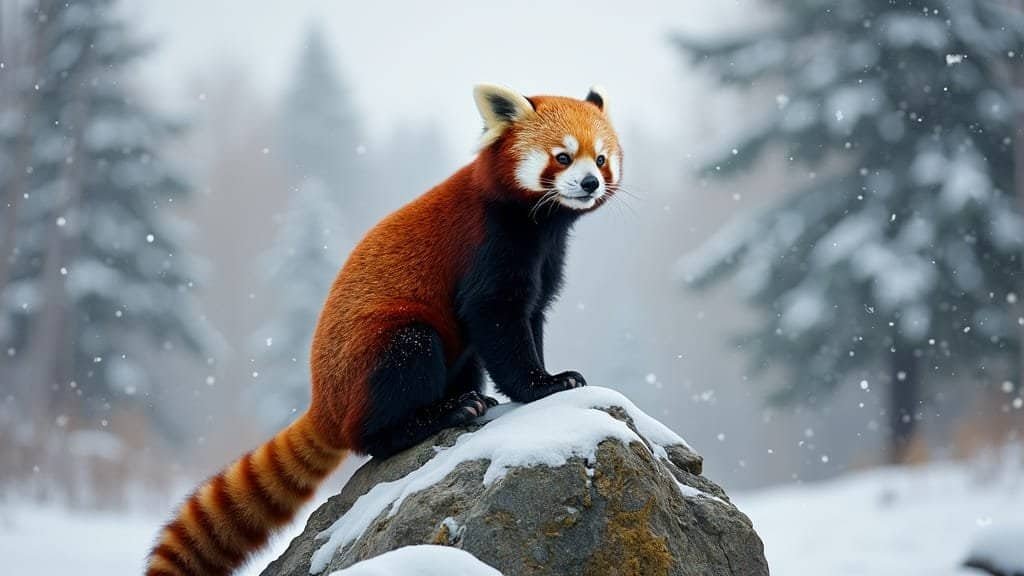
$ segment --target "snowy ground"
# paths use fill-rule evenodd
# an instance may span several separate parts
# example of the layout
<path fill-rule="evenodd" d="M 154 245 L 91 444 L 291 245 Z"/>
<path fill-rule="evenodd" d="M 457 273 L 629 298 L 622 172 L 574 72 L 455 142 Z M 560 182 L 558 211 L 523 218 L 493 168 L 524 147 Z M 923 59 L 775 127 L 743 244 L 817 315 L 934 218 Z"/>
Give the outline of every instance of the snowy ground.
<path fill-rule="evenodd" d="M 785 487 L 735 496 L 733 501 L 751 517 L 765 544 L 767 557 L 772 573 L 784 576 L 966 576 L 980 573 L 960 566 L 975 539 L 991 530 L 1018 523 L 1024 515 L 1024 477 L 1019 470 L 983 479 L 973 469 L 945 464 L 934 464 L 918 469 L 895 469 L 870 471 L 815 485 Z"/>
<path fill-rule="evenodd" d="M 975 539 L 986 533 L 1024 518 L 1024 476 L 1020 472 L 995 474 L 980 479 L 976 469 L 944 464 L 935 464 L 919 469 L 870 471 L 819 484 L 785 487 L 733 496 L 738 505 L 750 515 L 765 542 L 771 573 L 782 576 L 966 576 L 978 573 L 958 567 Z M 5 573 L 60 574 L 72 567 L 78 576 L 140 573 L 143 556 L 163 517 L 71 513 L 55 508 L 0 504 L 0 551 Z M 271 549 L 259 556 L 244 574 L 258 574 L 260 568 L 281 552 L 299 526 L 294 526 L 288 536 L 278 538 Z"/>
<path fill-rule="evenodd" d="M 0 556 L 5 574 L 63 574 L 72 573 L 78 576 L 100 576 L 142 574 L 144 559 L 166 517 L 158 516 L 70 512 L 61 508 L 17 505 L 12 506 L 0 503 Z M 283 552 L 291 538 L 301 530 L 301 526 L 293 526 L 285 536 L 276 538 L 268 549 L 256 556 L 240 575 L 255 576 L 273 559 Z"/>

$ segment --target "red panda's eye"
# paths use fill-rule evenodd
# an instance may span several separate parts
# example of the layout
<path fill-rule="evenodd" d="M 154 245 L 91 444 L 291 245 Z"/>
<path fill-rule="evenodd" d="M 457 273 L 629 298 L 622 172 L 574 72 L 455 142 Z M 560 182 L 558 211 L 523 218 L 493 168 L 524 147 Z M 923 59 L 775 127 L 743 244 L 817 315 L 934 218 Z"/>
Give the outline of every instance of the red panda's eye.
<path fill-rule="evenodd" d="M 606 157 L 603 155 L 599 155 L 596 159 L 596 163 L 599 168 L 604 166 L 606 162 Z"/>
<path fill-rule="evenodd" d="M 571 158 L 568 154 L 563 152 L 556 155 L 556 161 L 563 165 L 567 166 L 567 165 L 571 164 Z"/>

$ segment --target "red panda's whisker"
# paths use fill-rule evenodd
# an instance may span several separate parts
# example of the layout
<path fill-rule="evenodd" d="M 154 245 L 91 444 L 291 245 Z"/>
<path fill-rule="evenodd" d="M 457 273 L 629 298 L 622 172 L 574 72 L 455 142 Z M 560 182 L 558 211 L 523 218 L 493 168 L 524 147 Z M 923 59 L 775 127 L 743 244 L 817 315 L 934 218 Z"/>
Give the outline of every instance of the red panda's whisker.
<path fill-rule="evenodd" d="M 536 223 L 536 216 L 540 208 L 547 202 L 556 199 L 558 193 L 557 189 L 552 189 L 545 191 L 541 197 L 534 205 L 531 209 L 529 214 L 531 219 Z"/>
<path fill-rule="evenodd" d="M 634 199 L 641 200 L 641 197 L 629 189 L 616 185 L 612 185 L 607 187 L 609 192 L 618 193 L 620 192 Z"/>

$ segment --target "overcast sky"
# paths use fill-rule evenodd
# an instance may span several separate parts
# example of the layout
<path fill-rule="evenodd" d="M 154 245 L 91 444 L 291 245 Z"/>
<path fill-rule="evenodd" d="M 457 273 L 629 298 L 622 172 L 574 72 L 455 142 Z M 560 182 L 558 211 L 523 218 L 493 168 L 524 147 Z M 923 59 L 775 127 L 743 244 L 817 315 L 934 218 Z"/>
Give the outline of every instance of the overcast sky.
<path fill-rule="evenodd" d="M 145 34 L 159 42 L 159 53 L 145 62 L 143 73 L 149 85 L 168 95 L 171 107 L 197 95 L 188 94 L 189 79 L 211 73 L 227 63 L 243 66 L 264 98 L 276 98 L 287 81 L 307 27 L 315 23 L 322 26 L 372 135 L 386 134 L 400 122 L 433 122 L 442 127 L 457 151 L 470 152 L 480 126 L 471 101 L 471 86 L 478 81 L 502 82 L 527 94 L 552 93 L 583 96 L 591 83 L 601 83 L 608 91 L 614 117 L 619 125 L 657 130 L 676 126 L 698 111 L 687 106 L 692 90 L 683 79 L 685 67 L 666 39 L 672 29 L 701 30 L 726 27 L 751 5 L 751 0 L 671 0 L 562 2 L 537 0 L 506 2 L 443 0 L 396 2 L 351 2 L 320 0 L 291 0 L 287 2 L 253 2 L 249 0 L 144 0 L 129 4 L 128 11 L 143 18 Z"/>

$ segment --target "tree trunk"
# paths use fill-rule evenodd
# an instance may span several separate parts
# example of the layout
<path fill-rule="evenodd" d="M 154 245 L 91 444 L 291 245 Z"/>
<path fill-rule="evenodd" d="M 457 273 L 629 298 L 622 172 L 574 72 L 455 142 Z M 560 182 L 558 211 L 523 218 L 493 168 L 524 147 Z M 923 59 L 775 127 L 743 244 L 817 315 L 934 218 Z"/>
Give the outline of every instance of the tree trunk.
<path fill-rule="evenodd" d="M 919 360 L 915 357 L 913 345 L 898 338 L 895 344 L 896 350 L 891 357 L 891 379 L 888 411 L 890 432 L 888 450 L 888 462 L 893 465 L 905 462 L 908 448 L 913 438 L 917 425 L 915 414 L 919 403 L 920 385 Z"/>
<path fill-rule="evenodd" d="M 31 161 L 32 133 L 32 118 L 38 104 L 39 92 L 35 90 L 24 90 L 17 82 L 25 82 L 16 72 L 29 73 L 33 76 L 43 68 L 43 46 L 46 39 L 42 29 L 37 26 L 30 26 L 19 34 L 11 34 L 18 38 L 31 38 L 32 42 L 25 52 L 6 51 L 14 46 L 11 38 L 2 39 L 9 45 L 0 44 L 0 53 L 10 55 L 5 61 L 4 77 L 14 79 L 5 87 L 6 95 L 2 102 L 4 106 L 21 107 L 20 114 L 21 126 L 18 131 L 13 158 L 13 177 L 6 185 L 7 189 L 6 198 L 1 199 L 3 216 L 2 233 L 0 237 L 0 294 L 10 280 L 12 262 L 15 248 L 18 208 L 29 188 L 29 175 L 25 172 Z M 41 3 L 40 9 L 47 7 Z"/>
<path fill-rule="evenodd" d="M 82 228 L 85 224 L 81 214 L 82 189 L 85 183 L 86 156 L 82 138 L 88 110 L 81 78 L 91 63 L 92 52 L 88 51 L 83 62 L 63 83 L 70 87 L 64 108 L 59 118 L 63 126 L 69 127 L 70 146 L 67 151 L 72 161 L 61 163 L 53 202 L 54 208 L 46 221 L 47 237 L 40 278 L 43 306 L 35 315 L 30 328 L 25 382 L 40 389 L 35 397 L 36 409 L 43 417 L 35 416 L 34 421 L 43 424 L 42 436 L 45 440 L 58 409 L 67 409 L 79 403 L 69 390 L 70 381 L 74 378 L 75 347 L 77 335 L 74 331 L 76 304 L 68 293 L 63 268 L 71 268 L 76 255 Z M 57 224 L 58 215 L 68 216 L 68 223 L 65 227 Z"/>
<path fill-rule="evenodd" d="M 1013 101 L 1016 112 L 1015 117 L 1014 146 L 1014 183 L 1019 209 L 1024 213 L 1024 63 L 1019 62 L 1010 64 L 1013 89 Z M 1024 385 L 1024 338 L 1018 333 L 1020 340 L 1018 347 L 1018 364 L 1016 368 L 1017 387 Z M 1010 311 L 1017 317 L 1024 315 L 1024 305 L 1018 297 L 1018 304 L 1010 304 Z M 1019 10 L 1024 10 L 1024 0 L 1012 0 L 1010 5 Z M 1020 297 L 1022 291 L 1018 288 L 1017 293 Z"/>
<path fill-rule="evenodd" d="M 1012 71 L 1014 82 L 1014 101 L 1017 111 L 1014 134 L 1014 184 L 1017 194 L 1018 207 L 1024 212 L 1024 64 L 1017 64 Z M 1020 341 L 1017 351 L 1018 355 L 1017 366 L 1017 386 L 1024 385 L 1024 337 L 1020 337 Z M 1018 297 L 1018 303 L 1010 305 L 1011 311 L 1019 318 L 1023 315 L 1024 305 Z M 1018 8 L 1024 9 L 1024 2 L 1019 0 L 1015 3 Z M 1017 295 L 1021 296 L 1021 290 L 1017 289 Z"/>

